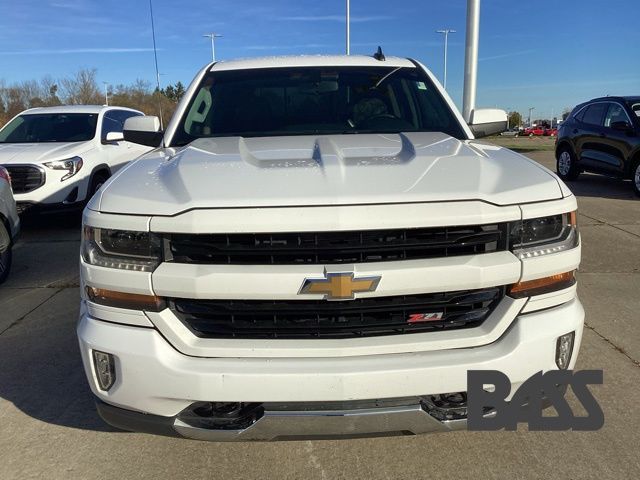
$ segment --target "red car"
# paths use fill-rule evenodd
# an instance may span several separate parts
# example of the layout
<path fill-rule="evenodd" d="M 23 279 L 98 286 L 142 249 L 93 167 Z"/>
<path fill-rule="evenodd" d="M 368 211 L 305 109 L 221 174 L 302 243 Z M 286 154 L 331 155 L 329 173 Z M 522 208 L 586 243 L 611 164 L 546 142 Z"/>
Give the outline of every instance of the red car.
<path fill-rule="evenodd" d="M 545 134 L 546 128 L 545 128 L 541 126 L 537 126 L 533 127 L 530 127 L 526 129 L 525 128 L 524 135 L 532 137 L 533 136 L 544 136 Z"/>
<path fill-rule="evenodd" d="M 556 128 L 547 128 L 549 129 L 545 129 L 544 137 L 545 136 L 557 137 L 558 129 Z"/>

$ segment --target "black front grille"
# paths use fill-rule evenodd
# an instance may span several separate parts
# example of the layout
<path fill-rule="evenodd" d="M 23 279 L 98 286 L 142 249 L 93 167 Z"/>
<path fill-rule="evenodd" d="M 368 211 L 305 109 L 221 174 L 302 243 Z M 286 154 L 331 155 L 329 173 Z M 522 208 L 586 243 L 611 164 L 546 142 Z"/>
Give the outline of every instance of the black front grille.
<path fill-rule="evenodd" d="M 24 165 L 6 165 L 4 166 L 10 174 L 12 187 L 14 193 L 27 193 L 35 190 L 45 183 L 45 172 L 36 166 Z"/>
<path fill-rule="evenodd" d="M 169 301 L 170 307 L 185 325 L 196 335 L 203 338 L 276 339 L 348 338 L 403 334 L 469 328 L 480 325 L 489 315 L 504 296 L 504 288 L 496 287 L 479 290 L 400 296 L 367 298 L 345 301 L 306 300 L 286 301 L 263 301 L 174 299 Z M 420 318 L 425 314 L 432 314 L 429 321 Z"/>
<path fill-rule="evenodd" d="M 173 234 L 169 236 L 165 251 L 165 260 L 179 263 L 208 264 L 247 264 L 251 265 L 278 264 L 337 264 L 409 260 L 489 253 L 506 249 L 506 224 L 362 231 L 282 233 L 234 234 Z"/>

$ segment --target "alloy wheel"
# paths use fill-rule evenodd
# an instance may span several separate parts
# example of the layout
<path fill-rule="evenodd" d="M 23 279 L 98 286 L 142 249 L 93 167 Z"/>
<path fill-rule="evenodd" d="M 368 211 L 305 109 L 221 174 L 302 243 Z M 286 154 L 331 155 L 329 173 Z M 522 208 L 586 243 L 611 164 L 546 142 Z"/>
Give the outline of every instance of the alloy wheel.
<path fill-rule="evenodd" d="M 559 171 L 561 175 L 566 176 L 569 174 L 571 167 L 571 156 L 568 151 L 563 151 L 560 155 L 558 165 Z"/>

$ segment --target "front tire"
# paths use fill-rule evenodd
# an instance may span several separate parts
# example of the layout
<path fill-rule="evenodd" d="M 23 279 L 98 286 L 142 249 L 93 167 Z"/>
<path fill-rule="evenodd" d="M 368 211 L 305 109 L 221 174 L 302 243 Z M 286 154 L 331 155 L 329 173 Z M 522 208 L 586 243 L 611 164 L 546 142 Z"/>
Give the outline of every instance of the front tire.
<path fill-rule="evenodd" d="M 102 172 L 98 172 L 92 177 L 87 196 L 87 202 L 99 191 L 103 184 L 107 181 L 109 177 L 106 173 Z"/>
<path fill-rule="evenodd" d="M 560 178 L 565 181 L 572 181 L 577 179 L 580 173 L 575 157 L 575 155 L 568 147 L 564 147 L 557 153 L 557 173 Z"/>
<path fill-rule="evenodd" d="M 6 227 L 2 221 L 0 221 L 0 284 L 2 284 L 8 277 L 12 261 L 12 248 L 10 235 Z"/>
<path fill-rule="evenodd" d="M 632 177 L 633 187 L 635 194 L 640 197 L 640 159 L 635 162 L 632 172 Z"/>

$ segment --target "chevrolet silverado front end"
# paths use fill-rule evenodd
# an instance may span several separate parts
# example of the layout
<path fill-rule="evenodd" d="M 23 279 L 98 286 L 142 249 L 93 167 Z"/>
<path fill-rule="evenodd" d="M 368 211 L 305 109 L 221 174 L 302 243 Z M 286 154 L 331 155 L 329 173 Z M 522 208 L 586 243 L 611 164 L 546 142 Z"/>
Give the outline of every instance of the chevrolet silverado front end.
<path fill-rule="evenodd" d="M 276 58 L 216 63 L 205 67 L 195 79 L 162 139 L 162 146 L 129 165 L 107 183 L 85 209 L 81 253 L 82 301 L 78 333 L 86 374 L 104 420 L 119 428 L 205 440 L 255 440 L 436 432 L 466 428 L 467 370 L 499 370 L 508 376 L 514 389 L 539 371 L 573 368 L 581 341 L 584 313 L 576 294 L 575 272 L 581 262 L 576 199 L 556 176 L 534 162 L 505 149 L 479 143 L 431 74 L 417 62 L 398 58 L 376 59 L 355 56 Z M 150 139 L 154 132 L 137 132 Z"/>

